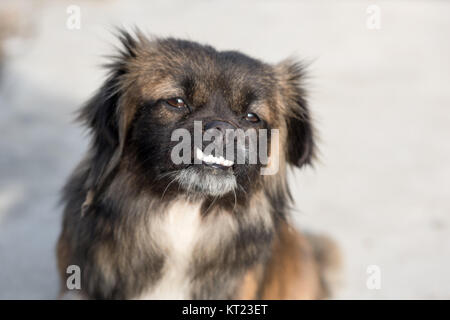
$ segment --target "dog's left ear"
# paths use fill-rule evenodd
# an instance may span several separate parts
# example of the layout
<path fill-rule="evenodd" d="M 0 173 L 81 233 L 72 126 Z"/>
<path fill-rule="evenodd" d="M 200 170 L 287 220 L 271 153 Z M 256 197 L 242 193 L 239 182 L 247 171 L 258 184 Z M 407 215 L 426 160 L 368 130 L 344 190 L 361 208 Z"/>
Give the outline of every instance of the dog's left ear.
<path fill-rule="evenodd" d="M 311 164 L 315 154 L 314 128 L 311 122 L 311 118 L 306 99 L 306 94 L 301 83 L 305 76 L 304 71 L 304 67 L 299 63 L 291 60 L 287 60 L 276 65 L 276 70 L 278 74 L 281 99 L 284 107 L 287 130 L 286 160 L 291 164 L 300 167 L 306 164 Z"/>

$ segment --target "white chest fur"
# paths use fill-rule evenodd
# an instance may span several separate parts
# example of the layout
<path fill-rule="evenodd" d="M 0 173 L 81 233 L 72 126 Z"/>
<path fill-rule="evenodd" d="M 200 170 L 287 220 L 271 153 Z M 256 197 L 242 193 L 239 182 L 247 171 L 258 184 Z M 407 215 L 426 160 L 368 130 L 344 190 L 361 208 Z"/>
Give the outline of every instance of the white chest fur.
<path fill-rule="evenodd" d="M 160 215 L 160 217 L 152 221 L 151 232 L 157 236 L 158 245 L 163 246 L 166 257 L 161 278 L 138 299 L 189 299 L 190 283 L 187 272 L 192 255 L 192 251 L 202 232 L 201 226 L 202 222 L 200 214 L 200 206 L 182 202 L 176 202 L 170 207 L 168 211 Z"/>

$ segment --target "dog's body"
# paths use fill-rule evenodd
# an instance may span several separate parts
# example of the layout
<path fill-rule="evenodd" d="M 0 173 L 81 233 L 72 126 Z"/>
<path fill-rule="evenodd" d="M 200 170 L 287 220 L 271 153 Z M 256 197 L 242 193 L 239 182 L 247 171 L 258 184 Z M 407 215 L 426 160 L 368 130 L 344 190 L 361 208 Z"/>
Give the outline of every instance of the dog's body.
<path fill-rule="evenodd" d="M 66 270 L 69 265 L 78 265 L 82 272 L 80 296 L 84 298 L 139 299 L 248 299 L 261 298 L 278 299 L 321 298 L 327 294 L 322 266 L 328 250 L 312 250 L 329 243 L 322 240 L 312 242 L 291 228 L 288 216 L 290 196 L 286 178 L 287 164 L 299 166 L 309 163 L 313 156 L 314 144 L 309 114 L 300 83 L 302 72 L 296 63 L 286 62 L 273 67 L 236 52 L 219 52 L 210 47 L 186 41 L 167 39 L 150 41 L 138 32 L 137 39 L 124 32 L 121 39 L 125 49 L 111 67 L 111 75 L 99 92 L 82 111 L 81 117 L 93 131 L 93 141 L 90 151 L 69 179 L 64 192 L 65 211 L 63 229 L 58 245 L 59 268 L 63 280 L 67 277 Z M 278 144 L 277 152 L 270 151 L 271 161 L 266 164 L 238 164 L 225 157 L 213 164 L 205 159 L 199 164 L 175 164 L 169 160 L 172 149 L 171 132 L 180 127 L 193 132 L 193 122 L 198 120 L 206 122 L 224 136 L 225 128 L 279 129 L 279 141 L 270 140 L 271 146 Z M 277 165 L 274 175 L 259 175 L 261 167 L 271 168 Z"/>

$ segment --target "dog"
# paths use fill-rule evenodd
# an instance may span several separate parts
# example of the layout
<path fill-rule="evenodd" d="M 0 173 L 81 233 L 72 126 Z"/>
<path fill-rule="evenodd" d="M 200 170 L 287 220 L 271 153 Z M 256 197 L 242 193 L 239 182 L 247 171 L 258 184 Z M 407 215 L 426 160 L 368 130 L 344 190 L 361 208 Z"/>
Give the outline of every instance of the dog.
<path fill-rule="evenodd" d="M 150 38 L 138 30 L 131 32 L 121 30 L 118 35 L 121 47 L 108 65 L 109 75 L 100 89 L 81 110 L 79 118 L 90 130 L 92 140 L 88 152 L 65 184 L 62 200 L 65 207 L 62 230 L 57 246 L 58 266 L 62 282 L 61 295 L 67 294 L 68 266 L 75 265 L 81 269 L 81 287 L 77 295 L 80 299 L 315 299 L 328 297 L 330 287 L 327 282 L 327 274 L 336 264 L 337 251 L 332 241 L 325 237 L 301 233 L 292 226 L 289 213 L 292 200 L 286 177 L 287 166 L 301 167 L 311 164 L 315 156 L 315 134 L 302 82 L 305 78 L 303 65 L 290 59 L 273 66 L 236 51 L 218 51 L 211 46 L 173 38 Z M 177 144 L 172 135 L 177 129 L 193 134 L 197 123 L 201 134 L 214 129 L 216 141 L 228 143 L 237 139 L 227 137 L 228 130 L 268 130 L 278 133 L 267 135 L 269 161 L 251 163 L 204 151 L 205 142 L 186 148 L 183 153 L 192 163 L 173 163 L 173 151 Z M 234 149 L 243 151 L 244 160 L 248 160 L 250 145 L 261 142 L 257 136 L 256 141 L 248 138 Z M 262 169 L 268 169 L 271 174 L 261 174 Z"/>

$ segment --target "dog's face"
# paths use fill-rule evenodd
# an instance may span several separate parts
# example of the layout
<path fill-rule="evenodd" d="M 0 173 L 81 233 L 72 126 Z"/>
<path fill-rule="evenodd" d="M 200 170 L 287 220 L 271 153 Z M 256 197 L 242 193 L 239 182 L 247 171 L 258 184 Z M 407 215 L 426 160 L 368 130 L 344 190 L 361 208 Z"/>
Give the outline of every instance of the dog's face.
<path fill-rule="evenodd" d="M 299 166 L 310 161 L 313 153 L 313 137 L 309 115 L 300 82 L 302 75 L 301 68 L 295 63 L 287 62 L 274 66 L 266 64 L 235 51 L 217 51 L 210 47 L 187 41 L 171 39 L 149 40 L 138 34 L 136 39 L 124 32 L 121 39 L 125 49 L 111 66 L 111 75 L 99 92 L 84 109 L 82 115 L 94 131 L 94 148 L 98 153 L 98 175 L 92 180 L 100 185 L 117 168 L 134 172 L 142 184 L 147 185 L 161 193 L 165 193 L 169 187 L 180 193 L 203 196 L 221 196 L 242 191 L 246 194 L 263 187 L 267 180 L 261 173 L 262 167 L 273 166 L 275 162 L 283 169 L 286 162 Z M 260 160 L 263 153 L 270 157 L 268 163 Z M 275 175 L 284 174 L 284 170 L 278 173 L 278 167 Z"/>

